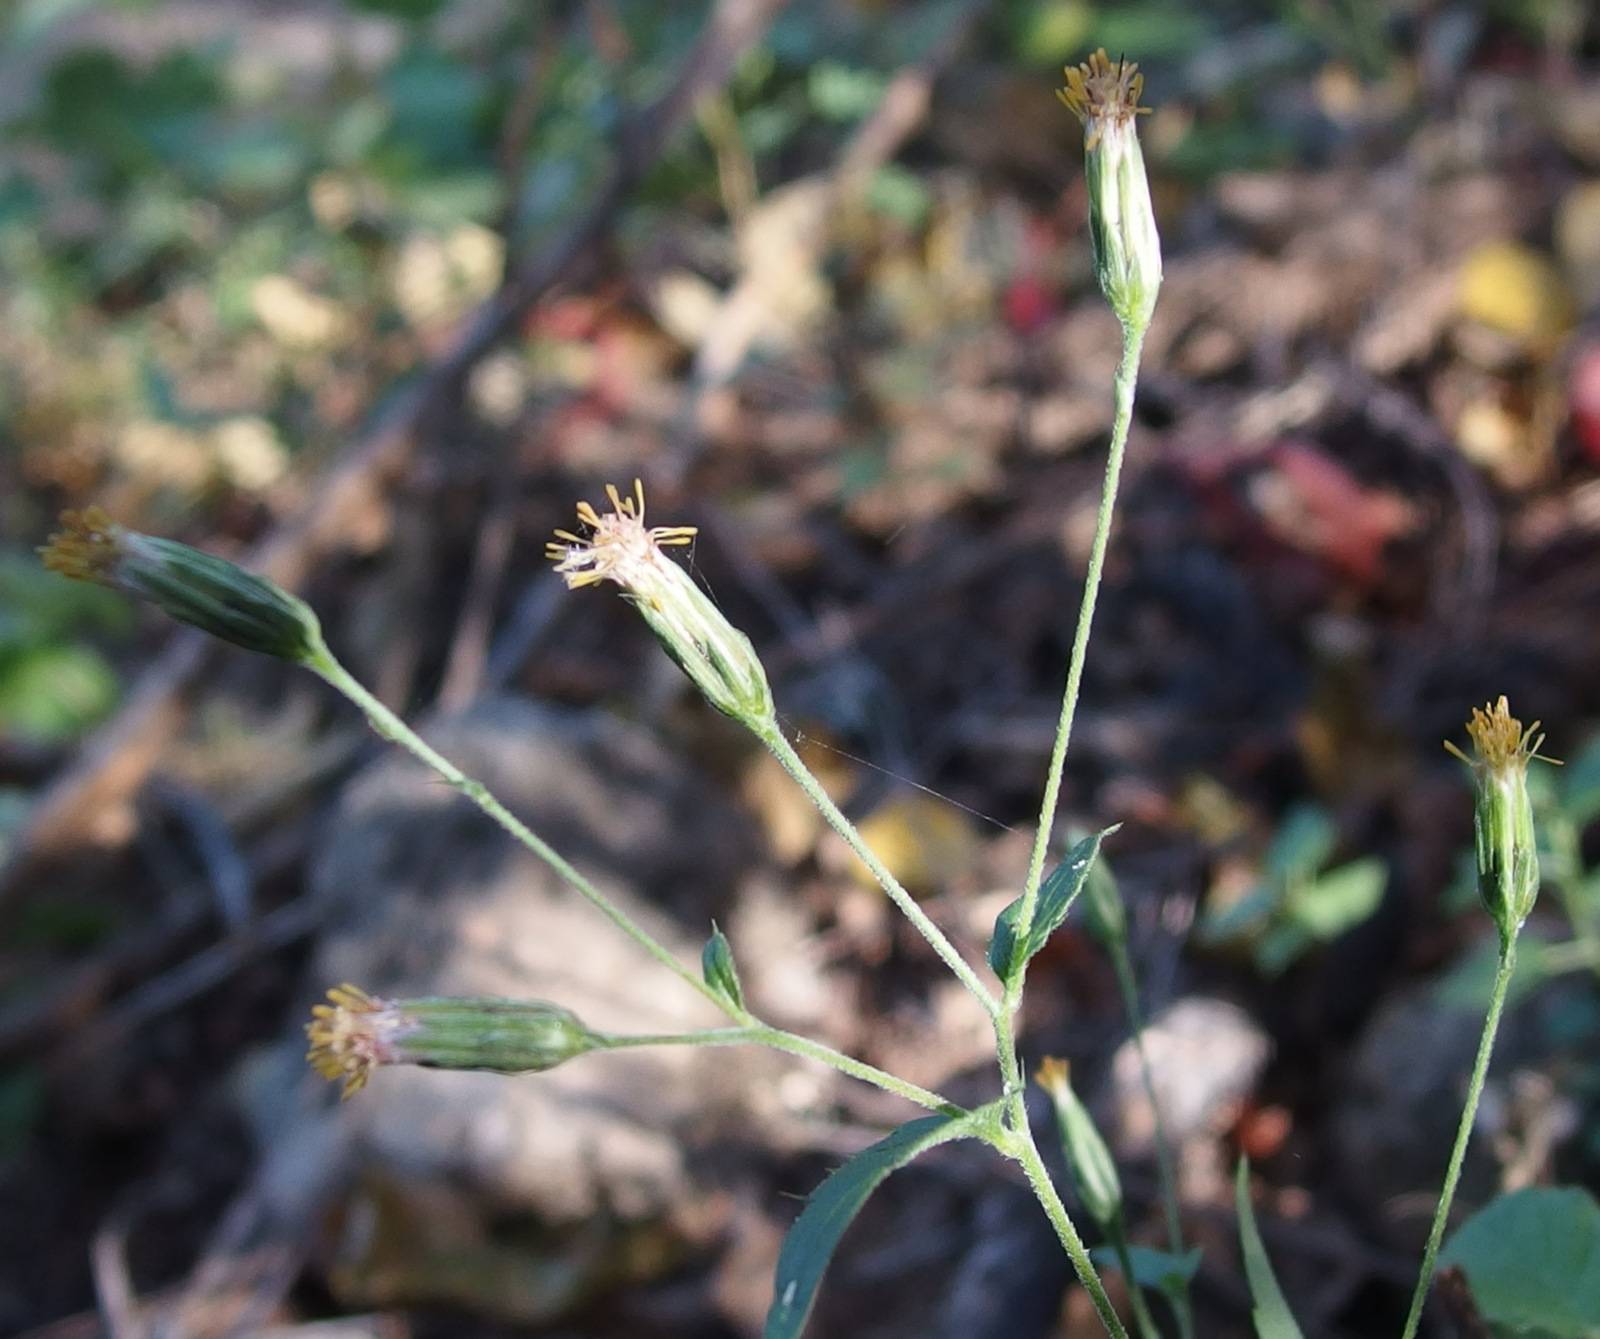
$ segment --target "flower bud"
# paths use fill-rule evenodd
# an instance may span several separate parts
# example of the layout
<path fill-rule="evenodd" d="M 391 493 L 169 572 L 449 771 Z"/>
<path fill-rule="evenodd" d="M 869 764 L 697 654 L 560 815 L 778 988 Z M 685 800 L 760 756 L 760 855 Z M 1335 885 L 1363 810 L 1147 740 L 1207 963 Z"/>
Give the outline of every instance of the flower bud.
<path fill-rule="evenodd" d="M 323 647 L 318 620 L 308 605 L 271 583 L 227 561 L 178 542 L 139 533 L 115 523 L 97 506 L 81 511 L 65 511 L 60 518 L 61 529 L 39 551 L 46 568 L 73 579 L 97 582 L 157 606 L 170 616 L 236 645 L 298 663 L 308 663 Z"/>
<path fill-rule="evenodd" d="M 1475 789 L 1474 822 L 1478 886 L 1481 899 L 1499 929 L 1503 952 L 1511 945 L 1531 911 L 1539 891 L 1540 873 L 1532 807 L 1527 785 L 1527 767 L 1530 759 L 1557 762 L 1538 753 L 1544 739 L 1537 721 L 1526 728 L 1510 714 L 1506 696 L 1473 711 L 1466 728 L 1475 750 L 1471 758 L 1448 740 L 1445 747 L 1472 769 Z"/>
<path fill-rule="evenodd" d="M 759 733 L 774 724 L 774 706 L 765 671 L 749 639 L 733 626 L 683 568 L 666 557 L 662 546 L 689 544 L 696 532 L 694 527 L 646 527 L 642 483 L 635 479 L 633 497 L 622 497 L 614 485 L 606 488 L 613 510 L 602 515 L 586 502 L 578 503 L 577 514 L 585 535 L 559 529 L 546 551 L 571 589 L 609 580 L 620 586 L 642 614 L 660 642 L 713 706 Z"/>
<path fill-rule="evenodd" d="M 1103 1229 L 1120 1218 L 1123 1205 L 1123 1193 L 1113 1158 L 1090 1115 L 1071 1087 L 1067 1061 L 1048 1057 L 1039 1066 L 1034 1079 L 1051 1097 L 1064 1153 L 1081 1201 L 1088 1212 Z"/>
<path fill-rule="evenodd" d="M 569 1011 L 546 1002 L 484 997 L 387 1000 L 373 998 L 355 986 L 345 985 L 327 991 L 330 1003 L 315 1005 L 306 1032 L 311 1044 L 306 1059 L 322 1077 L 343 1082 L 342 1095 L 346 1099 L 362 1088 L 379 1065 L 408 1064 L 449 1070 L 476 1070 L 515 1074 L 543 1071 L 604 1044 Z"/>
<path fill-rule="evenodd" d="M 1162 275 L 1160 244 L 1135 119 L 1150 109 L 1137 106 L 1144 82 L 1135 64 L 1120 60 L 1113 66 L 1102 48 L 1079 66 L 1065 69 L 1066 85 L 1057 96 L 1084 124 L 1090 227 L 1096 273 L 1103 294 L 1125 327 L 1144 331 L 1155 305 Z"/>
<path fill-rule="evenodd" d="M 1101 943 L 1108 947 L 1126 943 L 1128 935 L 1126 910 L 1115 875 L 1103 854 L 1089 868 L 1084 885 L 1086 913 L 1090 930 Z"/>

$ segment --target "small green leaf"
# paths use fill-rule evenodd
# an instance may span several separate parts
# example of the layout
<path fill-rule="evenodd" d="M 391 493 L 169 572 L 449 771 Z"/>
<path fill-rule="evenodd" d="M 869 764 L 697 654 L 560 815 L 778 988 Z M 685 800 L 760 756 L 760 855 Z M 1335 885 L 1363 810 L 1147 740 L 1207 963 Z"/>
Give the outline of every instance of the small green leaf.
<path fill-rule="evenodd" d="M 737 1009 L 743 1009 L 744 1003 L 741 985 L 729 942 L 721 930 L 713 923 L 712 934 L 702 950 L 702 970 L 705 983 Z"/>
<path fill-rule="evenodd" d="M 1081 840 L 1070 849 L 1065 859 L 1044 879 L 1037 896 L 1032 924 L 1024 944 L 1018 944 L 1015 926 L 1023 904 L 1020 897 L 1008 905 L 998 916 L 988 949 L 988 962 L 1001 981 L 1007 981 L 1044 947 L 1049 938 L 1064 922 L 1073 903 L 1082 889 L 1104 838 L 1119 830 L 1119 823 Z"/>
<path fill-rule="evenodd" d="M 71 738 L 103 718 L 116 702 L 119 686 L 116 674 L 99 653 L 84 645 L 40 644 L 13 653 L 0 644 L 0 734 L 10 733 L 37 740 L 53 741 Z"/>
<path fill-rule="evenodd" d="M 1292 921 L 1320 941 L 1330 940 L 1365 920 L 1376 910 L 1386 885 L 1388 872 L 1386 863 L 1378 857 L 1365 857 L 1340 866 L 1316 878 L 1292 887 L 1286 902 L 1286 909 Z"/>
<path fill-rule="evenodd" d="M 1258 1339 L 1304 1339 L 1276 1280 L 1256 1223 L 1249 1195 L 1248 1159 L 1240 1159 L 1236 1180 L 1236 1202 L 1243 1258 L 1254 1304 L 1253 1318 Z"/>
<path fill-rule="evenodd" d="M 1203 1250 L 1196 1246 L 1181 1255 L 1132 1244 L 1127 1250 L 1135 1284 L 1143 1288 L 1171 1295 L 1181 1291 L 1196 1276 L 1203 1257 Z M 1099 1246 L 1090 1251 L 1091 1258 L 1099 1267 L 1121 1271 L 1122 1263 L 1115 1249 L 1109 1246 Z"/>
<path fill-rule="evenodd" d="M 877 106 L 882 99 L 886 83 L 884 75 L 878 71 L 824 60 L 811 67 L 808 76 L 807 93 L 813 109 L 821 118 L 842 122 L 850 122 L 862 119 Z"/>
<path fill-rule="evenodd" d="M 1488 1322 L 1519 1334 L 1533 1329 L 1558 1339 L 1597 1339 L 1600 1335 L 1600 1204 L 1585 1189 L 1532 1187 L 1497 1197 L 1458 1228 L 1439 1257 L 1440 1266 L 1455 1265 L 1463 1271 L 1478 1309 Z"/>
<path fill-rule="evenodd" d="M 886 1177 L 931 1147 L 967 1135 L 967 1125 L 945 1116 L 931 1116 L 909 1122 L 844 1163 L 818 1187 L 785 1238 L 777 1266 L 773 1301 L 763 1330 L 763 1339 L 795 1339 L 802 1333 L 821 1278 L 841 1237 L 870 1195 Z"/>
<path fill-rule="evenodd" d="M 1264 858 L 1267 876 L 1280 883 L 1290 883 L 1313 876 L 1331 855 L 1337 838 L 1337 831 L 1331 820 L 1320 807 L 1310 804 L 1298 804 L 1287 812 Z"/>

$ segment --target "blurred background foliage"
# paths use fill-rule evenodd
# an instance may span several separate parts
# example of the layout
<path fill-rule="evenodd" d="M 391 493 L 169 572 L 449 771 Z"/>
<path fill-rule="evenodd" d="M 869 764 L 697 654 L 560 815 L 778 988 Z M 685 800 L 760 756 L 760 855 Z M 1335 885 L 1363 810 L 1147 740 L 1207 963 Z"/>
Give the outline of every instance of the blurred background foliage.
<path fill-rule="evenodd" d="M 1063 64 L 1100 45 L 1143 63 L 1156 112 L 1143 124 L 1169 254 L 1169 282 L 1139 429 L 1166 452 L 1131 497 L 1125 572 L 1109 603 L 1090 713 L 1076 813 L 1126 821 L 1133 884 L 1187 887 L 1207 972 L 1239 972 L 1267 1027 L 1311 1056 L 1342 1048 L 1385 991 L 1421 977 L 1456 1004 L 1487 989 L 1470 887 L 1449 875 L 1467 833 L 1460 781 L 1435 747 L 1474 699 L 1527 690 L 1574 763 L 1545 794 L 1551 926 L 1524 954 L 1526 982 L 1600 978 L 1592 665 L 1600 445 L 1600 31 L 1583 0 L 1237 0 L 1202 6 L 1159 0 L 799 0 L 785 7 L 620 206 L 608 237 L 471 372 L 431 439 L 415 503 L 312 581 L 367 668 L 396 668 L 396 628 L 424 628 L 390 695 L 414 709 L 440 700 L 453 616 L 499 491 L 519 498 L 518 541 L 531 555 L 577 479 L 646 476 L 733 515 L 756 561 L 725 560 L 718 581 L 784 658 L 779 692 L 809 731 L 942 791 L 935 798 L 819 749 L 817 757 L 906 882 L 932 897 L 986 885 L 1004 824 L 1026 824 L 1069 597 L 1106 409 L 1109 361 L 1087 262 L 1077 128 L 1048 95 Z M 14 1 L 0 24 L 0 857 L 166 635 L 113 597 L 45 575 L 30 554 L 60 508 L 94 501 L 141 527 L 237 555 L 303 513 L 341 453 L 403 400 L 513 275 L 580 221 L 702 35 L 711 5 L 657 0 Z M 330 733 L 306 701 L 236 667 L 200 705 L 173 769 L 239 815 L 249 779 L 298 767 Z M 68 878 L 35 885 L 5 929 L 0 1000 L 20 1018 L 57 972 L 123 940 L 165 904 L 139 861 L 123 883 Z M 941 550 L 985 560 L 1021 533 L 1056 556 L 973 594 L 939 643 L 892 642 L 817 672 L 796 626 L 827 625 Z M 593 611 L 513 686 L 577 704 L 663 700 L 639 659 L 605 653 L 624 633 Z M 861 879 L 756 767 L 734 783 L 779 865 L 833 887 Z M 933 105 L 848 199 L 829 183 L 906 70 L 929 70 Z M 0 1162 L 27 1152 L 53 1109 L 47 1052 L 21 1050 L 0 1074 Z M 1292 1067 L 1232 1131 L 1259 1163 L 1301 1147 L 1273 1115 L 1316 1108 L 1314 1083 Z M 1546 1020 L 1558 1045 L 1582 1048 L 1598 1028 L 1592 990 L 1565 994 Z M 1505 585 L 1473 580 L 1472 508 L 1491 514 Z M 756 314 L 722 363 L 728 304 L 753 284 Z M 278 897 L 299 878 L 304 842 L 263 882 Z M 150 1140 L 177 1097 L 115 1127 Z M 1563 1166 L 1593 1177 L 1600 1147 L 1592 1132 Z M 528 559 L 493 608 L 504 623 L 537 560 Z M 1463 629 L 1463 652 L 1425 653 L 1442 626 Z M 1579 1099 L 1595 1097 L 1593 1064 L 1564 1074 Z M 436 501 L 418 558 L 403 531 Z M 207 942 L 190 920 L 168 956 Z"/>

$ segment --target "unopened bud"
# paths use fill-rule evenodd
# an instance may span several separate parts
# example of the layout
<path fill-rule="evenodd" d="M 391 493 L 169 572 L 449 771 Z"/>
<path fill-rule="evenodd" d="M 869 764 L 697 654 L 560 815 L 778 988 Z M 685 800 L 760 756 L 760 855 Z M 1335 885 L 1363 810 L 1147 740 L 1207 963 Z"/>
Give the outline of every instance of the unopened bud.
<path fill-rule="evenodd" d="M 1103 1229 L 1120 1218 L 1123 1205 L 1123 1193 L 1113 1158 L 1087 1110 L 1070 1085 L 1068 1063 L 1061 1059 L 1047 1058 L 1039 1066 L 1034 1078 L 1051 1098 L 1064 1153 L 1081 1201 L 1088 1212 Z"/>
<path fill-rule="evenodd" d="M 639 610 L 663 646 L 714 707 L 758 732 L 773 725 L 774 707 L 766 673 L 748 637 L 733 626 L 684 569 L 665 555 L 662 547 L 689 544 L 696 532 L 693 527 L 646 527 L 642 483 L 636 479 L 632 497 L 623 497 L 614 485 L 606 489 L 613 510 L 602 514 L 585 501 L 578 504 L 577 513 L 585 534 L 561 530 L 545 550 L 571 589 L 610 580 L 619 586 Z"/>
<path fill-rule="evenodd" d="M 1096 274 L 1105 297 L 1124 326 L 1143 331 L 1153 313 L 1162 276 L 1160 243 L 1135 120 L 1150 109 L 1137 106 L 1144 82 L 1135 64 L 1120 60 L 1113 65 L 1102 48 L 1079 66 L 1065 69 L 1066 87 L 1057 91 L 1059 99 L 1084 123 L 1086 168 L 1090 205 L 1089 216 Z"/>
<path fill-rule="evenodd" d="M 65 511 L 60 518 L 61 529 L 39 551 L 46 567 L 70 578 L 99 583 L 155 605 L 170 616 L 235 645 L 299 663 L 309 663 L 323 647 L 318 620 L 308 605 L 270 582 L 230 562 L 181 543 L 136 532 L 114 522 L 97 506 L 81 511 Z"/>
<path fill-rule="evenodd" d="M 1475 750 L 1470 757 L 1448 740 L 1445 747 L 1472 769 L 1476 794 L 1474 809 L 1475 851 L 1480 897 L 1499 930 L 1503 950 L 1510 946 L 1533 908 L 1540 887 L 1540 872 L 1531 800 L 1527 786 L 1527 766 L 1532 759 L 1556 763 L 1538 752 L 1544 738 L 1537 721 L 1525 728 L 1510 713 L 1506 696 L 1473 711 L 1466 728 Z"/>
<path fill-rule="evenodd" d="M 1106 858 L 1102 854 L 1090 867 L 1086 876 L 1084 889 L 1087 920 L 1092 933 L 1106 947 L 1127 943 L 1127 919 L 1125 907 L 1116 878 Z"/>
<path fill-rule="evenodd" d="M 362 1088 L 379 1065 L 402 1064 L 453 1070 L 475 1070 L 514 1074 L 540 1072 L 603 1045 L 570 1011 L 546 1002 L 483 997 L 388 1000 L 373 998 L 355 986 L 345 985 L 329 990 L 328 1003 L 316 1005 L 306 1029 L 310 1044 L 307 1061 L 322 1077 L 342 1082 L 342 1095 L 347 1098 Z"/>

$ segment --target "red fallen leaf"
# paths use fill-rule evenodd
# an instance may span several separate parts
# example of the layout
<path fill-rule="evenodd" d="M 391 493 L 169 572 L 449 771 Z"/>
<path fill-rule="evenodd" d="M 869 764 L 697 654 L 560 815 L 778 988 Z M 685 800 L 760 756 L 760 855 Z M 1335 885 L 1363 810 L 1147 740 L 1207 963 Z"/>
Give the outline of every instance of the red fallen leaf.
<path fill-rule="evenodd" d="M 1020 259 L 1003 293 L 1001 305 L 1004 319 L 1014 332 L 1023 336 L 1035 334 L 1057 314 L 1059 305 L 1057 293 L 1042 275 L 1048 272 L 1060 243 L 1050 225 L 1042 219 L 1030 218 L 1023 229 Z"/>
<path fill-rule="evenodd" d="M 1579 352 L 1573 366 L 1570 383 L 1570 404 L 1574 432 L 1579 445 L 1593 463 L 1600 464 L 1600 346 L 1589 346 Z"/>
<path fill-rule="evenodd" d="M 1036 333 L 1054 315 L 1055 305 L 1051 294 L 1037 277 L 1025 275 L 1013 280 L 1005 290 L 1002 302 L 1004 317 L 1008 325 L 1018 334 L 1029 335 Z"/>
<path fill-rule="evenodd" d="M 1383 549 L 1389 541 L 1408 532 L 1415 524 L 1415 511 L 1404 500 L 1387 491 L 1367 487 L 1325 451 L 1309 443 L 1294 441 L 1279 444 L 1270 454 L 1270 471 L 1254 480 L 1250 496 L 1269 528 L 1281 540 L 1319 557 L 1343 575 L 1367 586 L 1380 578 Z"/>
<path fill-rule="evenodd" d="M 1278 1104 L 1252 1105 L 1241 1115 L 1235 1129 L 1235 1136 L 1241 1151 L 1253 1162 L 1264 1162 L 1274 1156 L 1283 1148 L 1294 1128 L 1293 1114 L 1285 1107 Z"/>

